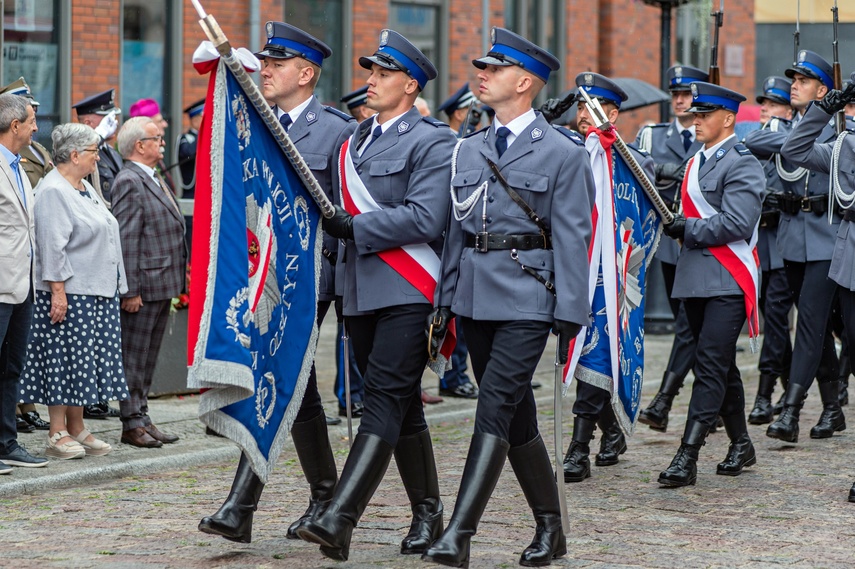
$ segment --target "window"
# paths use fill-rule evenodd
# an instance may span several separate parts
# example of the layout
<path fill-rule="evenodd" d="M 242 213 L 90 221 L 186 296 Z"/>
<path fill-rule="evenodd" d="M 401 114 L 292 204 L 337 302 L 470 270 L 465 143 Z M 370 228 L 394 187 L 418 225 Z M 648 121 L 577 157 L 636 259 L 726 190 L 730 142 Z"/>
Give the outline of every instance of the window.
<path fill-rule="evenodd" d="M 50 142 L 50 133 L 53 127 L 60 122 L 60 115 L 58 91 L 59 79 L 59 61 L 58 50 L 59 32 L 58 17 L 59 11 L 58 0 L 7 0 L 3 5 L 3 48 L 2 85 L 6 85 L 23 76 L 39 104 L 37 118 L 39 130 L 36 134 L 37 140 L 44 144 Z"/>
<path fill-rule="evenodd" d="M 675 61 L 702 69 L 708 68 L 710 63 L 711 33 L 712 19 L 710 15 L 713 9 L 711 0 L 692 0 L 687 4 L 677 8 L 676 29 L 676 40 Z M 724 54 L 720 50 L 719 57 L 719 66 Z M 718 5 L 716 1 L 716 10 Z"/>
<path fill-rule="evenodd" d="M 440 20 L 440 7 L 436 5 L 394 2 L 390 5 L 389 20 L 389 27 L 400 33 L 416 46 L 439 70 L 442 59 Z M 434 112 L 437 105 L 444 100 L 443 95 L 439 90 L 442 85 L 442 80 L 429 81 L 421 95 L 426 100 Z"/>
<path fill-rule="evenodd" d="M 345 59 L 343 19 L 343 0 L 291 0 L 286 4 L 285 21 L 309 33 L 327 44 L 333 51 L 332 56 L 324 61 L 323 69 L 315 92 L 319 100 L 325 104 L 338 107 L 338 100 L 344 92 L 343 82 Z"/>
<path fill-rule="evenodd" d="M 564 49 L 561 38 L 560 20 L 563 13 L 560 0 L 505 0 L 505 27 L 544 48 L 555 56 L 564 64 Z M 560 75 L 552 74 L 545 89 L 538 98 L 540 102 L 547 97 L 555 97 L 559 96 L 561 89 Z"/>
<path fill-rule="evenodd" d="M 170 12 L 166 0 L 124 0 L 120 101 L 119 105 L 126 117 L 131 105 L 136 101 L 143 98 L 155 99 L 160 107 L 163 115 L 168 120 L 167 96 L 170 59 L 164 56 L 169 53 L 167 20 Z"/>

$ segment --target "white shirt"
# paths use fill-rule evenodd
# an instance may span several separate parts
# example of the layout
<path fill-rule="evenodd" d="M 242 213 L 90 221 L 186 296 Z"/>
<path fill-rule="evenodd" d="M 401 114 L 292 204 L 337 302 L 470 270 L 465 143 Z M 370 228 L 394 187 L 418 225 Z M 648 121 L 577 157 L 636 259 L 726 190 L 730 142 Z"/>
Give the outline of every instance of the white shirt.
<path fill-rule="evenodd" d="M 690 139 L 691 143 L 695 141 L 695 125 L 693 124 L 688 128 L 683 126 L 679 120 L 675 120 L 674 123 L 676 127 L 678 133 L 682 140 L 682 135 L 683 131 L 689 131 L 691 135 Z"/>
<path fill-rule="evenodd" d="M 504 126 L 511 131 L 507 138 L 508 149 L 520 134 L 521 135 L 525 130 L 536 118 L 536 114 L 533 109 L 529 109 L 527 112 L 515 118 L 506 125 L 501 124 L 497 117 L 494 117 L 493 125 L 495 133 L 500 128 Z"/>
<path fill-rule="evenodd" d="M 370 129 L 371 134 L 368 135 L 362 145 L 358 150 L 359 157 L 361 156 L 367 146 L 373 139 L 373 132 L 378 125 L 376 113 L 372 118 L 372 123 Z M 381 128 L 381 132 L 384 133 L 395 123 L 409 111 L 408 110 L 390 119 L 379 125 Z"/>
<path fill-rule="evenodd" d="M 732 134 L 712 147 L 708 149 L 705 148 L 703 151 L 705 157 L 705 161 L 712 159 L 719 148 L 732 138 L 733 138 L 737 135 Z"/>
<path fill-rule="evenodd" d="M 160 186 L 160 182 L 157 177 L 154 169 L 142 163 L 133 160 L 131 161 L 143 170 L 143 171 L 153 179 L 158 186 Z"/>
<path fill-rule="evenodd" d="M 312 97 L 311 96 L 302 103 L 290 111 L 286 113 L 281 109 L 277 107 L 276 112 L 277 119 L 281 119 L 284 114 L 288 114 L 290 116 L 292 125 L 300 118 L 306 109 L 309 105 L 311 101 Z"/>

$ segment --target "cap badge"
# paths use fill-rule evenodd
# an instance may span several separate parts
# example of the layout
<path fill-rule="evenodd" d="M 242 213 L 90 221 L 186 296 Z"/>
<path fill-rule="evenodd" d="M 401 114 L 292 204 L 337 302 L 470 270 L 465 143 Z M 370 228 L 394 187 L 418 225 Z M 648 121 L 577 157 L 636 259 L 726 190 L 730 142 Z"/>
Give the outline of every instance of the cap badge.
<path fill-rule="evenodd" d="M 267 22 L 266 27 L 266 31 L 268 39 L 269 38 L 273 38 L 274 36 L 274 24 L 271 22 Z"/>
<path fill-rule="evenodd" d="M 806 52 L 807 51 L 803 50 L 799 52 L 798 57 L 798 63 L 802 63 L 805 61 L 806 57 Z"/>
<path fill-rule="evenodd" d="M 534 128 L 531 132 L 531 138 L 532 140 L 536 140 L 540 139 L 543 135 L 543 131 L 542 130 L 538 128 Z"/>
<path fill-rule="evenodd" d="M 496 43 L 496 29 L 494 26 L 491 30 L 491 34 L 490 36 L 491 40 L 491 44 L 495 45 Z"/>
<path fill-rule="evenodd" d="M 407 131 L 410 127 L 409 123 L 405 121 L 401 121 L 398 125 L 397 127 L 398 133 L 403 133 Z"/>
<path fill-rule="evenodd" d="M 690 88 L 693 96 L 693 98 L 697 98 L 698 94 L 698 88 L 696 83 L 692 83 Z"/>
<path fill-rule="evenodd" d="M 584 74 L 584 81 L 586 86 L 589 86 L 587 87 L 593 86 L 593 75 L 589 73 Z"/>
<path fill-rule="evenodd" d="M 389 30 L 384 29 L 381 33 L 380 38 L 380 44 L 379 42 L 380 47 L 387 45 L 389 36 Z"/>
<path fill-rule="evenodd" d="M 772 89 L 775 85 L 775 80 L 771 78 L 767 81 L 767 89 Z"/>
<path fill-rule="evenodd" d="M 680 66 L 676 67 L 674 71 L 675 77 L 680 78 L 682 77 L 683 73 L 682 67 L 678 67 Z"/>

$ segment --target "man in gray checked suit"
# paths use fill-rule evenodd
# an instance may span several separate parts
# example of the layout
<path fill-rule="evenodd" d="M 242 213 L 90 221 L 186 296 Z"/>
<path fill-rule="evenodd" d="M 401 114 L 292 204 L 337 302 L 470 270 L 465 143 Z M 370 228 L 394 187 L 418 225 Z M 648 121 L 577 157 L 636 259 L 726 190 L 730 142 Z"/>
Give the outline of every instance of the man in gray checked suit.
<path fill-rule="evenodd" d="M 295 27 L 281 22 L 266 22 L 267 42 L 262 51 L 256 54 L 263 62 L 261 90 L 263 94 L 320 185 L 332 201 L 338 198 L 338 150 L 355 128 L 356 123 L 353 118 L 333 108 L 322 105 L 313 93 L 320 77 L 323 60 L 332 54 L 331 49 L 318 39 Z M 337 481 L 337 471 L 328 436 L 326 418 L 317 385 L 316 369 L 313 362 L 300 409 L 293 424 L 291 433 L 300 463 L 310 488 L 310 503 L 305 513 L 287 529 L 286 538 L 297 539 L 296 529 L 305 521 L 320 513 L 332 497 Z M 251 539 L 253 513 L 257 507 L 264 485 L 252 470 L 246 457 L 242 455 L 229 496 L 219 510 L 212 516 L 204 518 L 199 525 L 200 531 L 222 536 L 229 540 L 249 543 Z M 325 234 L 317 312 L 317 319 L 319 328 L 334 299 L 333 266 L 337 250 L 337 240 Z"/>
<path fill-rule="evenodd" d="M 782 148 L 782 153 L 796 165 L 827 174 L 831 172 L 838 174 L 839 187 L 835 184 L 834 191 L 842 193 L 851 198 L 855 193 L 855 140 L 850 131 L 835 153 L 835 142 L 822 142 L 822 134 L 832 116 L 843 109 L 846 104 L 855 102 L 855 73 L 853 73 L 848 87 L 843 91 L 832 90 L 821 100 L 811 106 Z M 845 329 L 850 331 L 855 330 L 855 230 L 852 225 L 855 220 L 855 211 L 850 207 L 845 210 L 835 241 L 830 268 L 829 277 L 837 286 Z M 849 502 L 855 502 L 855 484 L 849 491 Z"/>
<path fill-rule="evenodd" d="M 719 414 L 731 442 L 726 459 L 717 466 L 717 474 L 735 476 L 756 462 L 755 452 L 747 431 L 743 385 L 735 360 L 736 344 L 748 311 L 747 305 L 754 303 L 750 310 L 755 315 L 759 273 L 753 253 L 764 185 L 764 173 L 761 165 L 737 139 L 734 133 L 735 117 L 744 96 L 716 85 L 696 81 L 692 86 L 696 134 L 704 146 L 690 162 L 682 189 L 683 207 L 686 217 L 679 215 L 664 230 L 671 238 L 684 240 L 675 277 L 673 296 L 683 299 L 690 327 L 696 342 L 695 376 L 686 424 L 680 448 L 668 468 L 659 475 L 658 483 L 667 486 L 684 486 L 696 483 L 698 452 Z"/>
<path fill-rule="evenodd" d="M 121 311 L 123 361 L 130 398 L 119 403 L 123 428 L 121 442 L 140 447 L 151 448 L 178 441 L 178 436 L 161 432 L 152 422 L 148 414 L 148 395 L 172 300 L 185 289 L 187 252 L 184 236 L 184 220 L 174 196 L 153 168 L 162 159 L 164 142 L 158 125 L 149 117 L 136 117 L 127 121 L 119 132 L 118 141 L 119 149 L 126 162 L 112 185 L 112 211 L 119 224 L 124 262 L 128 283 L 128 292 L 122 296 Z"/>
<path fill-rule="evenodd" d="M 368 78 L 367 105 L 379 114 L 362 122 L 341 151 L 343 205 L 323 224 L 327 234 L 345 240 L 339 251 L 335 288 L 343 297 L 343 313 L 352 338 L 355 357 L 364 379 L 365 411 L 333 497 L 323 514 L 297 528 L 299 538 L 321 545 L 321 553 L 334 559 L 347 560 L 352 531 L 383 477 L 394 452 L 400 475 L 411 503 L 413 517 L 409 532 L 401 544 L 401 554 L 421 554 L 441 531 L 443 512 L 429 430 L 425 421 L 420 394 L 420 380 L 428 357 L 423 329 L 430 310 L 449 201 L 450 158 L 456 137 L 446 125 L 429 117 L 422 117 L 414 105 L 417 96 L 438 71 L 422 52 L 394 30 L 382 30 L 377 53 L 359 60 L 361 66 L 371 72 Z"/>
<path fill-rule="evenodd" d="M 767 428 L 767 436 L 788 442 L 798 442 L 800 412 L 805 395 L 816 376 L 824 408 L 818 423 L 811 429 L 810 438 L 830 438 L 834 432 L 845 429 L 845 420 L 838 399 L 839 386 L 838 363 L 829 317 L 835 297 L 836 284 L 828 278 L 836 235 L 842 218 L 839 211 L 828 214 L 828 175 L 818 170 L 800 168 L 783 156 L 777 169 L 784 182 L 784 192 L 779 198 L 781 216 L 778 228 L 777 247 L 783 258 L 788 281 L 799 315 L 797 322 L 789 380 L 784 399 L 784 408 L 777 420 Z M 822 99 L 833 85 L 831 64 L 814 52 L 801 50 L 795 65 L 784 73 L 792 79 L 791 104 L 798 113 L 793 122 L 798 125 L 811 102 Z M 752 133 L 751 148 L 758 156 L 780 153 L 789 133 L 764 130 Z M 832 142 L 836 136 L 833 126 L 827 123 L 817 138 L 819 143 Z"/>
<path fill-rule="evenodd" d="M 532 102 L 560 63 L 552 54 L 506 29 L 493 28 L 491 49 L 486 56 L 472 61 L 479 71 L 479 98 L 496 112 L 492 125 L 465 138 L 459 146 L 452 177 L 453 215 L 443 256 L 441 287 L 436 296 L 436 319 L 447 323 L 454 313 L 461 318 L 479 391 L 474 430 L 453 514 L 444 534 L 429 548 L 422 559 L 456 567 L 468 566 L 470 543 L 507 457 L 533 512 L 537 528 L 534 539 L 521 555 L 521 565 L 542 566 L 567 552 L 560 514 L 558 488 L 545 445 L 539 432 L 531 379 L 553 327 L 568 343 L 589 321 L 587 253 L 592 231 L 593 178 L 581 137 L 569 131 L 551 127 L 542 115 L 532 110 Z M 535 223 L 511 193 L 512 190 L 541 221 Z M 562 342 L 566 360 L 567 344 Z"/>

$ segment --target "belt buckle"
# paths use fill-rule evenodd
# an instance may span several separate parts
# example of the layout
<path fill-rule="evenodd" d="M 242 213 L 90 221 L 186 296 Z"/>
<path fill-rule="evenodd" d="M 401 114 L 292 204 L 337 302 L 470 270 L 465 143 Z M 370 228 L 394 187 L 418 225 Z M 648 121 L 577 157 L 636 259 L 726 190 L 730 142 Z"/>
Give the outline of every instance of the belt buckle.
<path fill-rule="evenodd" d="M 800 208 L 802 212 L 812 212 L 812 209 L 810 199 L 807 197 L 803 197 L 801 200 Z"/>
<path fill-rule="evenodd" d="M 479 232 L 475 234 L 475 248 L 477 252 L 485 253 L 489 250 L 488 247 L 488 232 Z"/>

